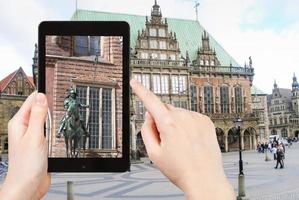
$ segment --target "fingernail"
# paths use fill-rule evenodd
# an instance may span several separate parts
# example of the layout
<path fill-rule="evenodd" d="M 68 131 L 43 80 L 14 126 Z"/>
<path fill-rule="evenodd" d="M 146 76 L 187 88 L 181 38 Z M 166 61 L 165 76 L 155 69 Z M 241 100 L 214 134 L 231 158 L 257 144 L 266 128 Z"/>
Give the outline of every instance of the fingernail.
<path fill-rule="evenodd" d="M 150 117 L 149 116 L 148 110 L 147 112 L 146 110 L 145 117 L 146 118 Z"/>
<path fill-rule="evenodd" d="M 36 104 L 42 106 L 44 106 L 46 103 L 46 99 L 45 95 L 41 93 L 37 93 L 35 99 Z"/>

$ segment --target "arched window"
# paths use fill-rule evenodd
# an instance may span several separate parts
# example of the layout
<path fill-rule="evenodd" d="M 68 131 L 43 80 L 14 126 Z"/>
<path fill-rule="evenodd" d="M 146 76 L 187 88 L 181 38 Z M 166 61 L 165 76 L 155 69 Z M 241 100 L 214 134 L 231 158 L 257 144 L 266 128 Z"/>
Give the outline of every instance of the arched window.
<path fill-rule="evenodd" d="M 236 113 L 242 113 L 242 91 L 241 87 L 235 87 L 235 109 Z"/>
<path fill-rule="evenodd" d="M 214 113 L 214 104 L 213 91 L 213 87 L 211 86 L 205 86 L 204 89 L 204 109 L 205 113 Z"/>
<path fill-rule="evenodd" d="M 195 85 L 191 85 L 190 89 L 191 97 L 191 110 L 196 112 L 198 111 L 197 94 L 197 87 Z"/>
<path fill-rule="evenodd" d="M 288 133 L 287 128 L 286 130 L 285 128 L 281 130 L 281 135 L 283 138 L 287 138 L 288 137 Z"/>
<path fill-rule="evenodd" d="M 200 65 L 204 65 L 204 60 L 201 59 L 200 61 Z"/>
<path fill-rule="evenodd" d="M 229 113 L 229 90 L 227 86 L 221 86 L 220 89 L 220 101 L 221 113 Z"/>
<path fill-rule="evenodd" d="M 205 63 L 206 66 L 209 66 L 209 60 L 206 60 Z"/>

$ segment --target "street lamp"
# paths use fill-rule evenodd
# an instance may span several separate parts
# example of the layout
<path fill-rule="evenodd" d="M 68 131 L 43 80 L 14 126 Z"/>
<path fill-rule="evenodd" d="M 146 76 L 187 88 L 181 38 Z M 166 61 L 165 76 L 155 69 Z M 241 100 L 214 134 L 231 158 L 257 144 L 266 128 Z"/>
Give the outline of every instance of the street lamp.
<path fill-rule="evenodd" d="M 235 125 L 236 129 L 237 129 L 237 133 L 239 137 L 239 167 L 238 184 L 238 193 L 237 200 L 243 200 L 247 199 L 245 193 L 245 176 L 243 172 L 243 168 L 242 153 L 241 136 L 241 127 L 243 123 L 242 119 L 239 117 L 234 121 Z"/>

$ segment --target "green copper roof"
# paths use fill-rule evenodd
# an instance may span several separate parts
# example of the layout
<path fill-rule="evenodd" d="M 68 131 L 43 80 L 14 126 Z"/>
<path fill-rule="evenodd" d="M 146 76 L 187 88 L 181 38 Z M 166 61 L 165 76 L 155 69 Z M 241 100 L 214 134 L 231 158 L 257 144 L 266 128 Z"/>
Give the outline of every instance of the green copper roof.
<path fill-rule="evenodd" d="M 169 31 L 175 32 L 177 37 L 182 55 L 185 56 L 186 51 L 188 51 L 190 59 L 193 60 L 196 58 L 196 54 L 199 46 L 201 46 L 201 39 L 204 29 L 198 21 L 182 19 L 166 18 L 169 26 Z M 115 13 L 104 12 L 83 10 L 77 10 L 72 17 L 71 20 L 76 21 L 125 21 L 129 23 L 130 27 L 130 46 L 134 49 L 137 38 L 138 30 L 142 31 L 141 30 L 145 28 L 145 23 L 146 19 L 145 16 Z M 215 48 L 217 56 L 222 66 L 229 66 L 231 62 L 232 66 L 240 66 L 222 47 L 209 33 L 210 40 L 210 44 L 211 48 Z"/>
<path fill-rule="evenodd" d="M 261 90 L 257 87 L 253 85 L 251 88 L 251 95 L 268 95 L 266 93 Z"/>

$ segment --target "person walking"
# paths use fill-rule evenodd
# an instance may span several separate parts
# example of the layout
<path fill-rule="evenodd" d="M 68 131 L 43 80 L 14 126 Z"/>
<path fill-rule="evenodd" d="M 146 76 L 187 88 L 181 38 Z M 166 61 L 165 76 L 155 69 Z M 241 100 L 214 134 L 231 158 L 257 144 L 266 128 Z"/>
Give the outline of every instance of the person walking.
<path fill-rule="evenodd" d="M 284 156 L 284 150 L 281 143 L 280 145 L 279 143 L 277 150 L 277 160 L 275 169 L 277 169 L 277 168 L 280 163 L 280 168 L 284 168 L 284 160 L 283 162 Z"/>
<path fill-rule="evenodd" d="M 278 159 L 277 158 L 277 149 L 276 145 L 273 145 L 272 152 L 274 156 L 274 160 Z"/>

